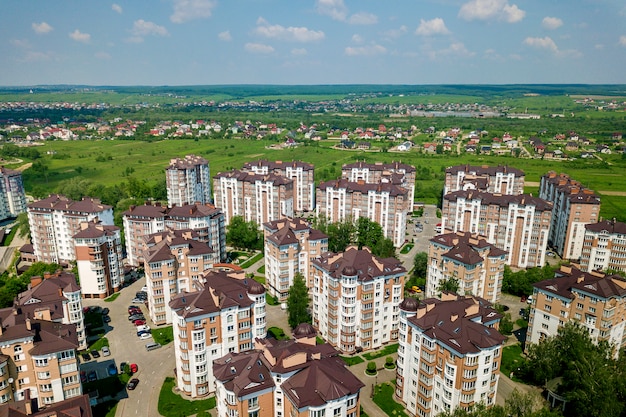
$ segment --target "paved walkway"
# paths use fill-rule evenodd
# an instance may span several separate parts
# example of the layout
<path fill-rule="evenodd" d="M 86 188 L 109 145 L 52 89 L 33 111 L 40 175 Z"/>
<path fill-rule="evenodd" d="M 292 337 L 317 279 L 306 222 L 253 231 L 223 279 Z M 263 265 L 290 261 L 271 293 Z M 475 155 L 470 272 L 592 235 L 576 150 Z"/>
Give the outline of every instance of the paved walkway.
<path fill-rule="evenodd" d="M 396 369 L 389 370 L 384 368 L 384 364 L 387 356 L 393 356 L 395 361 L 398 355 L 394 353 L 390 355 L 386 355 L 380 358 L 374 360 L 378 369 L 383 368 L 382 370 L 379 370 L 376 376 L 368 376 L 365 372 L 369 360 L 349 367 L 350 371 L 366 385 L 361 391 L 361 395 L 360 398 L 363 409 L 369 417 L 388 417 L 388 415 L 377 405 L 372 401 L 372 392 L 375 386 L 387 382 L 396 380 Z"/>

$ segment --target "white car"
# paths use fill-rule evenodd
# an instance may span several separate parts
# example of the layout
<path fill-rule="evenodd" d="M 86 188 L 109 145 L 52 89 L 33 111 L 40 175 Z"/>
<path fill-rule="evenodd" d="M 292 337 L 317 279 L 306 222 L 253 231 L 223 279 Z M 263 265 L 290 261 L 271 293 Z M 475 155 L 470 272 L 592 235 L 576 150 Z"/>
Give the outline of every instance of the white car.
<path fill-rule="evenodd" d="M 101 350 L 104 357 L 109 356 L 111 354 L 108 346 L 103 346 Z"/>
<path fill-rule="evenodd" d="M 141 291 L 146 292 L 148 291 L 148 287 L 147 286 L 143 286 L 141 289 Z"/>
<path fill-rule="evenodd" d="M 147 339 L 152 338 L 152 337 L 151 333 L 142 333 L 139 337 L 140 340 L 144 340 Z"/>
<path fill-rule="evenodd" d="M 147 325 L 140 325 L 136 327 L 136 330 L 137 332 L 146 330 L 147 331 L 151 330 L 149 329 L 151 328 Z"/>

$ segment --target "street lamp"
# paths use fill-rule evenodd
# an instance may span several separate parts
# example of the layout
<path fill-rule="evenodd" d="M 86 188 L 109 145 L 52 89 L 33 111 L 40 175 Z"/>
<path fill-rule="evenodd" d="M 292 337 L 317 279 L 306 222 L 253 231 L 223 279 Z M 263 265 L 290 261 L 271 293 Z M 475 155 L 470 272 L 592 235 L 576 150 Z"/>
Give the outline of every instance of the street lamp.
<path fill-rule="evenodd" d="M 13 382 L 14 384 L 14 378 L 10 377 L 9 377 L 7 381 L 9 384 L 11 391 L 11 397 L 14 402 L 15 400 L 14 391 L 14 387 Z"/>

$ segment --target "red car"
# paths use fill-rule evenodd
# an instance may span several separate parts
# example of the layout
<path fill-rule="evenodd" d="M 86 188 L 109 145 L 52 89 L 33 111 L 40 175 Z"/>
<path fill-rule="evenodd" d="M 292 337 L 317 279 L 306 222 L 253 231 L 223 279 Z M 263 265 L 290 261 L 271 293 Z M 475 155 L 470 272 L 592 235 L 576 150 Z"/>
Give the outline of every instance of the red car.
<path fill-rule="evenodd" d="M 140 319 L 136 320 L 132 323 L 136 326 L 145 325 L 146 323 L 146 321 L 144 320 L 138 320 Z"/>
<path fill-rule="evenodd" d="M 142 314 L 141 309 L 137 308 L 129 308 L 128 310 L 128 314 L 130 315 L 137 314 Z"/>
<path fill-rule="evenodd" d="M 138 365 L 134 363 L 129 364 L 130 370 L 133 374 L 138 372 Z"/>

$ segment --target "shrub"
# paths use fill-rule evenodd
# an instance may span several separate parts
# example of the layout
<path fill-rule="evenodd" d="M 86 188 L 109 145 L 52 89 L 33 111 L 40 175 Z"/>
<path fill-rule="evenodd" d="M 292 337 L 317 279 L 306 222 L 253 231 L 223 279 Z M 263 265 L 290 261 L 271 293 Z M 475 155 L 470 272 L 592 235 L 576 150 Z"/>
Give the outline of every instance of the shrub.
<path fill-rule="evenodd" d="M 376 363 L 373 361 L 371 361 L 367 363 L 366 372 L 369 375 L 375 375 L 377 372 Z"/>

